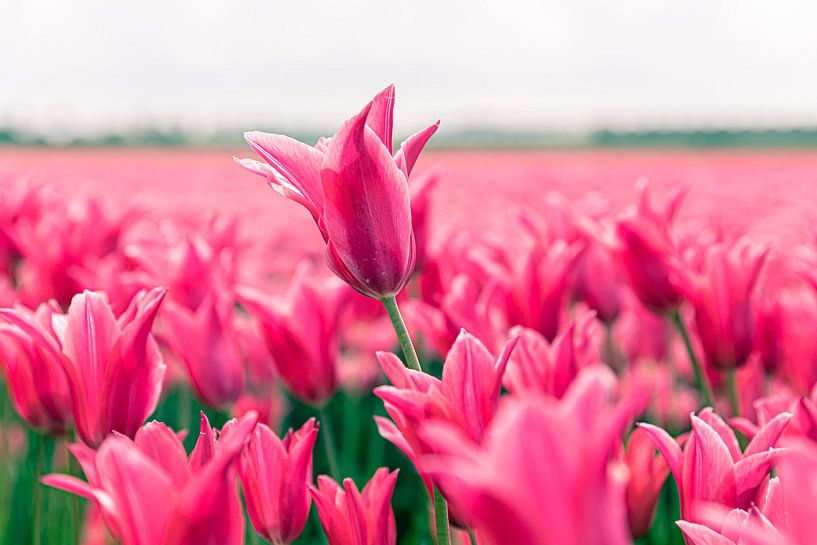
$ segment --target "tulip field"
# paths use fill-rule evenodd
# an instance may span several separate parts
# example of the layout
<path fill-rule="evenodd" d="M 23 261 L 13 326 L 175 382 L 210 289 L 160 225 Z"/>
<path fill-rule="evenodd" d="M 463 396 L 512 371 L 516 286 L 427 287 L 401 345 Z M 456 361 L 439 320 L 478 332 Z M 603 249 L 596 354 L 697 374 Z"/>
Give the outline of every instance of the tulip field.
<path fill-rule="evenodd" d="M 814 544 L 817 480 L 817 151 L 791 149 L 687 150 L 660 149 L 460 150 L 425 149 L 445 120 L 420 120 L 393 139 L 394 87 L 387 87 L 364 105 L 349 104 L 348 118 L 331 137 L 308 143 L 247 128 L 245 149 L 0 148 L 0 545 L 232 545 L 269 543 L 315 545 L 803 545 Z"/>

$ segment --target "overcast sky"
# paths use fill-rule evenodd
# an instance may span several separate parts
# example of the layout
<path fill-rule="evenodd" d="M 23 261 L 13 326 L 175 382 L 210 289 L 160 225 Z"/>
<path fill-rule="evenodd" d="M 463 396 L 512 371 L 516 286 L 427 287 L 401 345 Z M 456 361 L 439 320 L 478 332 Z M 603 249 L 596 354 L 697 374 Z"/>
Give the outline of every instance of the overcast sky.
<path fill-rule="evenodd" d="M 0 125 L 11 122 L 44 130 L 90 131 L 144 124 L 180 124 L 203 129 L 262 126 L 312 130 L 331 128 L 356 111 L 371 95 L 392 81 L 397 85 L 397 126 L 404 133 L 439 117 L 447 128 L 494 127 L 522 130 L 583 130 L 604 127 L 727 125 L 817 125 L 817 3 L 812 0 L 632 0 L 588 1 L 504 0 L 365 0 L 325 1 L 222 0 L 117 2 L 108 0 L 0 0 Z"/>

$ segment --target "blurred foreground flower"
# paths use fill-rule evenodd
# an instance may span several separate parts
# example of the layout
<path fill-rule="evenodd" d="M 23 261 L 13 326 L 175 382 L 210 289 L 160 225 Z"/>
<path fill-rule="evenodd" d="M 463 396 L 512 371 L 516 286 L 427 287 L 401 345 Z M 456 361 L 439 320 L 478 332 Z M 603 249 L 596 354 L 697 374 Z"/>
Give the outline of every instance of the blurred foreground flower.
<path fill-rule="evenodd" d="M 533 545 L 581 544 L 586 545 L 625 545 L 630 543 L 625 498 L 627 472 L 622 463 L 613 460 L 614 451 L 626 426 L 644 403 L 635 397 L 616 404 L 612 399 L 616 384 L 615 378 L 607 369 L 595 367 L 583 371 L 561 401 L 538 397 L 509 399 L 495 417 L 482 447 L 470 443 L 448 425 L 432 422 L 421 428 L 421 436 L 442 454 L 425 457 L 422 462 L 438 483 L 453 510 L 491 545 L 514 543 Z"/>
<path fill-rule="evenodd" d="M 244 519 L 235 479 L 235 464 L 256 423 L 256 415 L 252 413 L 226 424 L 218 438 L 202 413 L 201 434 L 189 459 L 178 435 L 162 423 L 154 421 L 147 424 L 137 432 L 134 440 L 118 434 L 108 437 L 96 451 L 80 444 L 71 445 L 71 450 L 82 466 L 88 482 L 66 475 L 53 474 L 42 478 L 45 484 L 76 494 L 95 502 L 102 512 L 107 527 L 121 545 L 241 545 L 244 539 Z"/>

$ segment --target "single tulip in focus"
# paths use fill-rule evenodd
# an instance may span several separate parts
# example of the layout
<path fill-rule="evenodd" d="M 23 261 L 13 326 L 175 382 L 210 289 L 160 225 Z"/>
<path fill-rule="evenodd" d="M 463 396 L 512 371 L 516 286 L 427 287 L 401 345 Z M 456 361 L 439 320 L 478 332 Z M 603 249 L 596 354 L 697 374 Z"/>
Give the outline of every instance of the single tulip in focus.
<path fill-rule="evenodd" d="M 49 432 L 60 432 L 65 430 L 71 422 L 71 398 L 67 379 L 62 366 L 60 342 L 54 328 L 53 317 L 63 317 L 55 301 L 42 304 L 33 312 L 23 308 L 0 310 L 0 314 L 9 322 L 0 324 L 0 363 L 14 408 L 23 420 L 33 428 Z"/>
<path fill-rule="evenodd" d="M 121 545 L 242 545 L 244 540 L 244 517 L 236 484 L 236 462 L 256 423 L 255 414 L 249 414 L 236 421 L 227 422 L 218 439 L 203 414 L 200 436 L 189 459 L 178 436 L 163 424 L 153 421 L 140 429 L 133 440 L 117 433 L 108 437 L 96 451 L 78 443 L 69 447 L 83 469 L 88 482 L 68 475 L 51 474 L 43 478 L 44 483 L 94 501 L 101 510 L 108 529 Z"/>
<path fill-rule="evenodd" d="M 655 312 L 662 313 L 675 310 L 682 301 L 688 274 L 684 263 L 670 233 L 670 224 L 685 193 L 679 191 L 670 201 L 663 213 L 655 210 L 650 199 L 647 185 L 644 183 L 639 186 L 640 200 L 637 209 L 618 220 L 615 231 L 616 238 L 615 249 L 618 259 L 631 288 L 645 306 Z"/>
<path fill-rule="evenodd" d="M 641 400 L 634 397 L 617 403 L 612 400 L 617 381 L 611 371 L 602 367 L 593 367 L 582 372 L 561 401 L 540 397 L 508 398 L 495 417 L 481 447 L 470 442 L 445 423 L 430 422 L 421 427 L 420 434 L 439 454 L 423 457 L 421 461 L 449 501 L 452 509 L 490 545 L 520 544 L 531 545 L 626 545 L 631 543 L 625 498 L 628 471 L 613 455 L 625 428 L 640 408 Z"/>
<path fill-rule="evenodd" d="M 639 539 L 648 533 L 654 521 L 658 497 L 669 472 L 669 468 L 665 460 L 660 454 L 656 455 L 655 446 L 646 431 L 637 427 L 630 435 L 623 457 L 623 461 L 629 470 L 629 478 L 626 495 L 628 517 L 633 538 Z"/>
<path fill-rule="evenodd" d="M 691 417 L 692 430 L 682 449 L 674 439 L 663 429 L 645 423 L 639 424 L 650 436 L 666 460 L 678 486 L 680 499 L 682 519 L 691 522 L 699 522 L 697 510 L 699 502 L 715 502 L 731 508 L 748 509 L 757 499 L 758 492 L 768 479 L 771 471 L 782 451 L 774 447 L 791 418 L 789 413 L 780 414 L 765 425 L 741 452 L 735 432 L 716 414 L 708 408 Z"/>
<path fill-rule="evenodd" d="M 208 406 L 218 408 L 225 408 L 236 402 L 244 388 L 244 366 L 238 344 L 236 331 L 233 325 L 233 313 L 232 302 L 216 294 L 208 294 L 194 312 L 183 306 L 169 302 L 164 309 L 163 316 L 169 326 L 168 341 L 177 357 L 185 364 L 192 387 L 199 399 Z"/>
<path fill-rule="evenodd" d="M 258 424 L 240 458 L 239 471 L 250 521 L 257 532 L 267 541 L 274 544 L 289 544 L 300 535 L 306 522 L 311 502 L 309 487 L 312 482 L 312 451 L 319 432 L 314 419 L 310 419 L 297 431 L 289 430 L 283 440 L 279 439 L 270 428 L 262 424 Z"/>
<path fill-rule="evenodd" d="M 380 386 L 373 392 L 384 401 L 385 408 L 393 421 L 375 416 L 380 434 L 404 452 L 421 472 L 417 457 L 431 451 L 416 435 L 417 426 L 426 421 L 439 419 L 452 424 L 468 439 L 477 443 L 481 441 L 495 413 L 499 399 L 503 375 L 517 338 L 507 342 L 497 361 L 480 341 L 463 330 L 446 357 L 441 380 L 425 373 L 409 369 L 392 353 L 378 352 L 378 359 L 392 386 Z M 430 481 L 425 480 L 430 493 Z"/>
<path fill-rule="evenodd" d="M 162 287 L 136 294 L 124 313 L 117 318 L 104 294 L 88 291 L 75 295 L 66 315 L 51 314 L 51 326 L 57 340 L 32 318 L 20 313 L 7 312 L 3 315 L 29 336 L 36 351 L 51 360 L 61 360 L 71 396 L 73 418 L 79 438 L 89 446 L 97 447 L 112 430 L 132 438 L 146 418 L 156 409 L 166 368 L 158 347 L 151 334 L 151 328 L 166 291 Z"/>
<path fill-rule="evenodd" d="M 344 479 L 342 487 L 326 475 L 318 476 L 318 486 L 310 488 L 322 525 L 326 533 L 330 545 L 396 545 L 396 529 L 394 516 L 391 506 L 391 500 L 397 478 L 397 471 L 389 473 L 386 468 L 379 468 L 361 492 L 350 478 Z"/>
<path fill-rule="evenodd" d="M 754 334 L 757 317 L 753 311 L 752 292 L 769 251 L 755 252 L 747 242 L 741 242 L 731 249 L 716 246 L 707 253 L 702 275 L 694 282 L 690 299 L 695 310 L 695 319 L 700 340 L 708 364 L 717 369 L 733 369 L 744 364 L 753 350 L 755 342 Z"/>
<path fill-rule="evenodd" d="M 362 294 L 380 299 L 396 295 L 408 281 L 415 267 L 415 242 L 412 226 L 408 177 L 422 149 L 438 127 L 436 123 L 408 138 L 392 157 L 394 87 L 390 86 L 382 91 L 355 116 L 346 121 L 331 139 L 322 139 L 314 148 L 285 136 L 258 132 L 244 133 L 248 144 L 265 162 L 248 159 L 235 159 L 241 166 L 265 178 L 273 189 L 305 207 L 313 217 L 327 245 L 326 254 L 328 264 L 334 273 Z"/>
<path fill-rule="evenodd" d="M 290 392 L 302 401 L 315 405 L 321 405 L 329 399 L 337 386 L 338 331 L 336 327 L 337 315 L 336 300 L 327 292 L 332 290 L 331 286 L 322 286 L 308 278 L 306 270 L 302 268 L 297 272 L 287 293 L 282 297 L 270 300 L 262 293 L 250 290 L 243 290 L 240 295 L 241 301 L 258 320 L 264 339 L 277 367 L 281 380 Z"/>

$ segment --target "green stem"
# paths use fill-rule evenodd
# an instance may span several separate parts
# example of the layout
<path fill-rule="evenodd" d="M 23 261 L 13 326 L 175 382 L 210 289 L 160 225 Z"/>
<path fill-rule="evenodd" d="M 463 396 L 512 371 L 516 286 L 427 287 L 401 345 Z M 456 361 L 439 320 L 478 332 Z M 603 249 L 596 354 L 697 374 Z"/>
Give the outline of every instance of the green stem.
<path fill-rule="evenodd" d="M 333 429 L 330 417 L 326 409 L 326 404 L 319 409 L 320 419 L 320 426 L 323 433 L 323 441 L 327 460 L 332 478 L 337 482 L 340 482 L 340 473 L 338 459 L 335 442 Z"/>
<path fill-rule="evenodd" d="M 390 296 L 381 300 L 387 312 L 397 336 L 408 367 L 418 371 L 422 371 L 420 363 L 409 334 L 398 307 L 396 300 L 394 296 Z"/>
<path fill-rule="evenodd" d="M 672 319 L 675 326 L 681 336 L 693 368 L 698 391 L 702 394 L 704 402 L 704 406 L 712 406 L 714 397 L 712 390 L 700 361 L 695 354 L 690 338 L 689 334 L 681 316 L 680 311 L 676 310 L 672 315 Z"/>
<path fill-rule="evenodd" d="M 730 404 L 733 417 L 741 417 L 740 401 L 736 381 L 736 369 L 730 369 L 726 371 L 726 376 L 728 384 Z"/>
<path fill-rule="evenodd" d="M 468 530 L 469 541 L 471 545 L 478 545 L 478 543 L 476 535 L 474 531 L 475 530 Z"/>
<path fill-rule="evenodd" d="M 437 538 L 437 545 L 451 545 L 447 502 L 436 487 L 434 487 L 434 499 L 435 523 Z"/>
<path fill-rule="evenodd" d="M 33 534 L 32 541 L 33 545 L 40 545 L 42 541 L 42 513 L 43 509 L 42 492 L 42 486 L 39 479 L 43 470 L 45 454 L 45 439 L 39 434 L 35 434 L 36 440 L 35 468 L 33 475 L 33 515 L 32 519 L 33 529 Z"/>
<path fill-rule="evenodd" d="M 71 516 L 73 537 L 78 544 L 81 534 L 81 515 L 82 517 L 79 495 L 71 494 Z M 68 454 L 68 473 L 76 477 L 80 477 L 80 468 L 78 462 L 70 451 Z M 75 432 L 70 435 L 66 435 L 65 440 L 65 448 L 69 443 L 69 437 L 75 440 Z"/>

